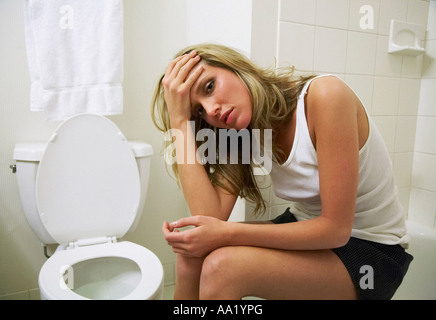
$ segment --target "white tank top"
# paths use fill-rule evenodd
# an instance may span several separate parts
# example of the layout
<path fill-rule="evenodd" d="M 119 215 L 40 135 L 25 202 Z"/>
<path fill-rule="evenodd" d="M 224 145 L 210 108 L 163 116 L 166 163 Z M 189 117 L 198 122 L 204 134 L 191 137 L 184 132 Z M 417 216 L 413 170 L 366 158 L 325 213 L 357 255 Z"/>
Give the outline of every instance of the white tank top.
<path fill-rule="evenodd" d="M 359 152 L 359 179 L 354 223 L 351 236 L 362 239 L 390 245 L 399 244 L 407 248 L 409 239 L 406 233 L 405 221 L 403 209 L 397 197 L 397 188 L 394 182 L 392 164 L 388 152 L 381 135 L 373 121 L 367 113 L 369 124 L 369 134 L 366 142 Z M 306 95 L 311 80 L 306 83 L 299 97 L 296 112 L 296 125 L 294 141 L 290 154 L 285 163 L 281 164 L 274 162 L 271 171 L 272 186 L 276 196 L 292 202 L 291 211 L 299 221 L 318 217 L 321 213 L 321 205 L 317 154 L 310 137 L 305 114 L 304 96 Z"/>

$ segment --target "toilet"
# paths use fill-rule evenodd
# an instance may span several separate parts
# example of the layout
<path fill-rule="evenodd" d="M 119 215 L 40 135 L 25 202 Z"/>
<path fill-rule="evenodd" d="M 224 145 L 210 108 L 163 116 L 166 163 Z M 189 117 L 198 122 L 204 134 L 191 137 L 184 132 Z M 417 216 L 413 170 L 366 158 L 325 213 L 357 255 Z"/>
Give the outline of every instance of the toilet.
<path fill-rule="evenodd" d="M 43 245 L 60 244 L 53 255 L 45 262 L 40 271 L 38 281 L 42 300 L 79 299 L 127 299 L 144 300 L 163 299 L 163 267 L 157 256 L 145 247 L 121 239 L 126 233 L 135 229 L 144 207 L 150 171 L 150 158 L 153 152 L 151 145 L 141 142 L 128 142 L 115 124 L 107 118 L 92 114 L 81 114 L 68 119 L 57 128 L 47 143 L 20 143 L 15 145 L 14 154 L 19 190 L 26 218 Z"/>

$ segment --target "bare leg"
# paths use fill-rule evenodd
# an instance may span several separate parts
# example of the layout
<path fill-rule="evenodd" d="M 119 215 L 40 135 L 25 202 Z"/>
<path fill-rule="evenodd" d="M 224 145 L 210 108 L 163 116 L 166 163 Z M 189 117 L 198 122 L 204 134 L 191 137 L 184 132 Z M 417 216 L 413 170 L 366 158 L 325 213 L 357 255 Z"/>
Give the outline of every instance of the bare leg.
<path fill-rule="evenodd" d="M 210 253 L 204 261 L 200 281 L 200 299 L 240 299 L 245 296 L 255 296 L 268 299 L 357 299 L 356 291 L 349 275 L 341 260 L 330 250 L 308 251 L 288 251 L 265 248 L 251 247 L 222 247 Z"/>
<path fill-rule="evenodd" d="M 179 254 L 177 256 L 177 262 L 176 269 L 177 273 L 174 300 L 199 300 L 199 290 L 200 276 L 203 262 L 205 258 L 192 258 L 183 256 Z"/>
<path fill-rule="evenodd" d="M 200 258 L 196 258 L 186 257 L 179 254 L 177 256 L 176 274 L 177 272 L 174 299 L 177 300 L 199 300 L 200 279 L 203 262 L 206 257 Z M 268 224 L 273 222 L 267 221 L 254 221 L 252 222 L 243 222 L 245 223 L 249 223 Z"/>

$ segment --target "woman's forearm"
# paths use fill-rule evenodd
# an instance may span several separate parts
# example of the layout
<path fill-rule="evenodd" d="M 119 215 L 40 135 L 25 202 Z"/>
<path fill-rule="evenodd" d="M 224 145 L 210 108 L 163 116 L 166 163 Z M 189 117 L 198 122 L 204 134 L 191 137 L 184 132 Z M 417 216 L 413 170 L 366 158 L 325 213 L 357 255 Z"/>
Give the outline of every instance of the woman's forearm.
<path fill-rule="evenodd" d="M 188 120 L 177 125 L 173 130 L 177 130 L 176 138 L 174 142 L 176 148 L 177 160 L 177 164 L 180 180 L 184 195 L 192 215 L 199 215 L 212 216 L 223 220 L 227 220 L 230 214 L 232 205 L 230 206 L 227 201 L 223 201 L 222 197 L 214 187 L 210 181 L 205 169 L 203 165 L 197 161 L 196 156 L 197 150 L 193 131 Z"/>
<path fill-rule="evenodd" d="M 280 224 L 251 224 L 221 221 L 215 218 L 198 215 L 198 216 L 182 218 L 169 224 L 165 222 L 162 229 L 168 244 L 172 246 L 174 252 L 193 257 L 203 257 L 217 248 L 229 246 L 250 246 L 286 250 L 319 250 L 336 248 L 344 245 L 348 242 L 351 231 L 345 225 L 340 227 L 336 223 L 323 216 L 310 220 Z M 174 233 L 174 230 L 194 225 L 194 228 Z"/>
<path fill-rule="evenodd" d="M 351 232 L 345 225 L 343 228 L 337 226 L 337 224 L 327 218 L 321 216 L 314 219 L 291 223 L 279 224 L 255 224 L 233 223 L 228 223 L 225 236 L 223 238 L 223 245 L 244 246 L 252 246 L 272 248 L 287 250 L 314 250 L 329 249 L 343 246 L 347 243 Z"/>
<path fill-rule="evenodd" d="M 210 181 L 203 165 L 196 160 L 196 146 L 194 134 L 189 122 L 192 114 L 191 93 L 192 87 L 204 70 L 203 66 L 199 64 L 200 58 L 194 50 L 190 53 L 176 58 L 168 65 L 166 73 L 162 80 L 164 91 L 164 98 L 167 106 L 169 119 L 177 155 L 177 167 L 181 184 L 185 198 L 188 204 L 190 210 L 193 215 L 200 215 L 212 216 L 223 220 L 227 219 L 236 200 L 236 196 L 227 195 L 218 187 L 214 188 Z"/>

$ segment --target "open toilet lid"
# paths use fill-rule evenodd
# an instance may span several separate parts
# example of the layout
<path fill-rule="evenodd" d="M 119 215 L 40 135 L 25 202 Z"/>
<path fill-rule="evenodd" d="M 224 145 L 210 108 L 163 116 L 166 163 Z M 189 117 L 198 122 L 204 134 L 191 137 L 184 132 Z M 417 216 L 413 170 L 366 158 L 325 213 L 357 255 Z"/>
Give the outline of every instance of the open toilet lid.
<path fill-rule="evenodd" d="M 39 213 L 42 221 L 49 234 L 60 244 L 66 244 L 70 242 L 87 239 L 110 236 L 121 237 L 128 231 L 136 216 L 140 197 L 140 182 L 137 164 L 130 146 L 116 125 L 108 119 L 98 115 L 84 114 L 73 117 L 67 120 L 58 127 L 47 145 L 39 165 L 36 182 L 36 200 Z"/>

